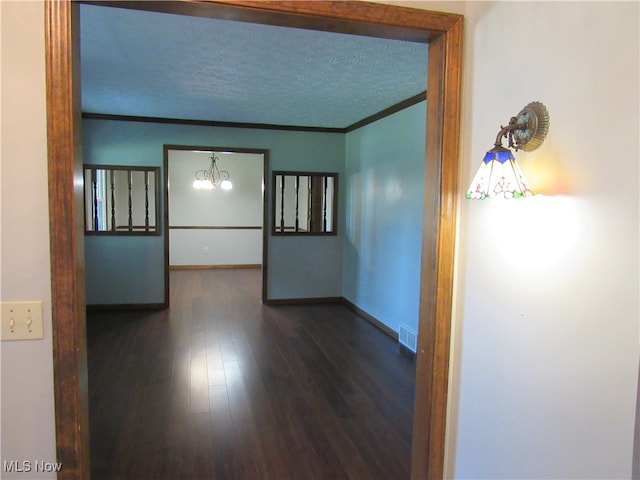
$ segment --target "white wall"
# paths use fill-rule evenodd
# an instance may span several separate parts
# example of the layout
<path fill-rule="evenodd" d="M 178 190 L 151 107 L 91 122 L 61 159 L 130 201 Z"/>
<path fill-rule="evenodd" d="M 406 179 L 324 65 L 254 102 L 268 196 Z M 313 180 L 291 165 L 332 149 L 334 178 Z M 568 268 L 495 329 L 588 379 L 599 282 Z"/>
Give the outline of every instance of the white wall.
<path fill-rule="evenodd" d="M 639 204 L 638 200 L 639 8 L 638 2 L 468 2 L 466 8 L 463 145 L 460 222 L 456 296 L 456 325 L 450 433 L 450 474 L 458 478 L 629 478 L 631 474 L 633 433 L 638 373 L 638 246 Z M 503 203 L 461 200 L 485 151 L 491 147 L 499 127 L 532 100 L 543 101 L 552 116 L 548 141 L 536 152 L 517 155 L 539 197 Z"/>
<path fill-rule="evenodd" d="M 44 10 L 42 2 L 4 2 L 0 3 L 1 21 L 2 87 L 1 180 L 1 273 L 0 296 L 2 301 L 40 300 L 44 302 L 44 340 L 5 342 L 1 343 L 1 461 L 30 461 L 34 470 L 28 473 L 16 474 L 2 473 L 2 478 L 55 478 L 55 474 L 35 473 L 35 461 L 55 462 L 55 452 L 49 241 L 45 93 L 44 35 Z"/>
<path fill-rule="evenodd" d="M 194 189 L 192 185 L 195 177 L 195 171 L 209 168 L 211 153 L 185 150 L 170 150 L 168 156 L 169 196 L 169 256 L 170 266 L 205 266 L 262 264 L 263 183 L 264 155 L 252 153 L 217 153 L 217 165 L 220 170 L 229 172 L 234 187 L 230 190 L 215 189 L 211 190 Z M 259 229 L 177 229 L 176 227 L 192 227 L 259 227 Z"/>

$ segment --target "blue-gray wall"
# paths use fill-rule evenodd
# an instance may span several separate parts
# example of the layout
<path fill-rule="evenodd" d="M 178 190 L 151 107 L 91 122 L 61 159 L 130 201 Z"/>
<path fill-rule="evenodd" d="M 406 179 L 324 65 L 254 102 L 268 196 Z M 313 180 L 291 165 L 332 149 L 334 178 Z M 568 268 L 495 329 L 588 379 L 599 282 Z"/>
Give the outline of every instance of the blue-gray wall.
<path fill-rule="evenodd" d="M 268 299 L 281 299 L 325 297 L 344 297 L 394 330 L 402 323 L 417 333 L 420 274 L 426 108 L 425 101 L 348 134 L 336 134 L 192 126 L 85 119 L 83 125 L 84 162 L 96 164 L 129 164 L 163 166 L 163 144 L 256 148 L 269 150 L 270 170 L 336 171 L 340 174 L 339 187 L 338 235 L 334 237 L 268 237 Z M 86 240 L 87 304 L 159 303 L 164 299 L 164 237 L 107 237 L 87 236 Z"/>
<path fill-rule="evenodd" d="M 422 226 L 426 117 L 426 102 L 422 102 L 346 135 L 346 169 L 342 190 L 347 197 L 343 268 L 343 296 L 397 332 L 401 323 L 417 334 L 418 320 Z"/>
<path fill-rule="evenodd" d="M 269 150 L 269 165 L 271 170 L 302 170 L 338 172 L 341 178 L 344 174 L 345 136 L 341 134 L 228 128 L 87 119 L 83 120 L 83 146 L 84 164 L 150 165 L 163 167 L 163 144 L 255 148 Z M 130 304 L 161 303 L 164 297 L 164 237 L 109 237 L 87 236 L 85 240 L 86 258 L 86 288 L 88 304 Z M 342 233 L 345 229 L 340 226 L 338 237 L 269 237 L 268 256 L 268 299 L 340 296 L 342 285 Z"/>

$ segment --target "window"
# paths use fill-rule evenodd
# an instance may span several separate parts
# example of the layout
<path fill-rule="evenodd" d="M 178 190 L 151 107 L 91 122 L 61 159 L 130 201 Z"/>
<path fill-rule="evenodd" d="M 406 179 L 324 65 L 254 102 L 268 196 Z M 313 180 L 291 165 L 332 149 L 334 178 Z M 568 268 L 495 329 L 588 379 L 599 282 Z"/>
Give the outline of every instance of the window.
<path fill-rule="evenodd" d="M 337 235 L 337 203 L 338 173 L 305 172 L 273 171 L 273 223 L 272 234 L 277 235 Z"/>
<path fill-rule="evenodd" d="M 84 165 L 85 233 L 89 235 L 101 234 L 106 235 L 160 235 L 159 220 L 159 167 L 152 167 Z"/>

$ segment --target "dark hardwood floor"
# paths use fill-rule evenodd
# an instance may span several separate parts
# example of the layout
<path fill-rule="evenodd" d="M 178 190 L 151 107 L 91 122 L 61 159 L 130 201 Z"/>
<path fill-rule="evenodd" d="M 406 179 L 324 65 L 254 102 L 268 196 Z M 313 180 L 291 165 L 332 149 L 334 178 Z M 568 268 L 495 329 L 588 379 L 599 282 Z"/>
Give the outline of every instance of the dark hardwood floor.
<path fill-rule="evenodd" d="M 105 479 L 261 479 L 290 480 L 315 479 L 408 479 L 410 467 L 415 361 L 401 352 L 397 343 L 342 305 L 334 304 L 283 306 L 262 306 L 260 299 L 261 277 L 259 269 L 172 270 L 171 274 L 171 308 L 165 311 L 89 312 L 87 320 L 92 479 Z"/>

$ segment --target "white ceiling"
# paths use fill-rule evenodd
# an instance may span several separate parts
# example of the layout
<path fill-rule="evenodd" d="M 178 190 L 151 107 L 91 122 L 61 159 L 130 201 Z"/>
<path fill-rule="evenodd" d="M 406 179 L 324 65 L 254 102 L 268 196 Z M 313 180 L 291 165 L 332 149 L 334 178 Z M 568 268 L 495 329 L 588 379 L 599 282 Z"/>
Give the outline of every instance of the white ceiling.
<path fill-rule="evenodd" d="M 107 114 L 212 121 L 343 128 L 426 90 L 427 62 L 427 44 L 299 29 L 81 4 L 81 63 L 83 112 Z"/>

